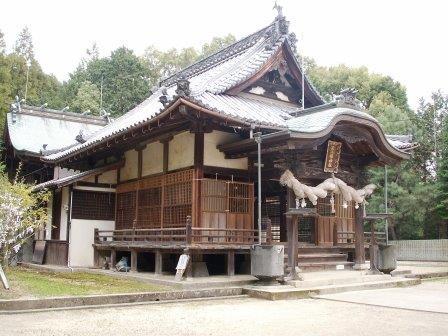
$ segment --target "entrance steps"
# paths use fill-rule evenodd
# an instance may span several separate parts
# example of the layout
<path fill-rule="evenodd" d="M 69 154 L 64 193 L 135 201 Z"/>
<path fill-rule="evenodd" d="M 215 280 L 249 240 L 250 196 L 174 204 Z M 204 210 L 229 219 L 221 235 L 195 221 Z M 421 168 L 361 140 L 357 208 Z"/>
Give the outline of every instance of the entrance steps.
<path fill-rule="evenodd" d="M 329 294 L 353 291 L 401 287 L 416 285 L 421 283 L 421 279 L 415 279 L 392 277 L 389 275 L 370 275 L 365 273 L 365 271 L 329 271 L 327 272 L 320 272 L 302 273 L 303 280 L 287 281 L 285 285 L 259 286 L 250 286 L 245 288 L 243 292 L 252 297 L 262 298 L 272 300 L 311 298 L 317 295 Z"/>
<path fill-rule="evenodd" d="M 354 263 L 348 261 L 348 254 L 340 251 L 339 247 L 331 247 L 309 246 L 308 245 L 299 247 L 298 254 L 298 267 L 304 272 L 313 272 L 331 270 L 350 269 Z M 285 253 L 285 264 L 287 264 L 288 257 Z"/>

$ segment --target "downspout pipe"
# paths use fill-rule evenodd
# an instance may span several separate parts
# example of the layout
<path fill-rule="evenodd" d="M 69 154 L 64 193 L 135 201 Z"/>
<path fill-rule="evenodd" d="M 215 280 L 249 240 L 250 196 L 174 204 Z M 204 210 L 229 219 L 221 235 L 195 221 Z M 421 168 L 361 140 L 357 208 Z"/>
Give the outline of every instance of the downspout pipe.
<path fill-rule="evenodd" d="M 66 235 L 67 245 L 67 265 L 69 269 L 73 272 L 73 268 L 70 265 L 70 241 L 71 233 L 72 213 L 73 192 L 73 185 L 70 185 L 69 190 L 69 202 L 68 206 L 67 227 Z"/>
<path fill-rule="evenodd" d="M 258 180 L 258 196 L 257 194 L 258 212 L 258 244 L 261 245 L 261 151 L 262 133 L 258 132 L 254 134 L 254 139 L 257 144 L 257 154 L 258 160 L 257 159 Z"/>

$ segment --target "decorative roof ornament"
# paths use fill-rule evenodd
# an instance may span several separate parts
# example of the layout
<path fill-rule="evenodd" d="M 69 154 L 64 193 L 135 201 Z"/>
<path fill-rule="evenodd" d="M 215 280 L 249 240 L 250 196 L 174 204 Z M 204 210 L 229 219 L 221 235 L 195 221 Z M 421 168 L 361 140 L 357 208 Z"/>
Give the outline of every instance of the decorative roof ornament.
<path fill-rule="evenodd" d="M 100 110 L 100 116 L 104 118 L 105 120 L 106 118 L 107 123 L 109 123 L 113 120 L 110 117 L 111 114 L 108 112 L 104 109 L 104 108 Z"/>
<path fill-rule="evenodd" d="M 162 91 L 162 95 L 159 98 L 159 103 L 160 101 L 165 108 L 168 104 L 168 95 L 166 87 L 163 87 L 161 91 Z"/>
<path fill-rule="evenodd" d="M 280 37 L 287 35 L 289 31 L 289 23 L 283 14 L 283 10 L 282 6 L 278 5 L 277 0 L 273 8 L 277 10 L 277 15 L 273 24 L 270 30 L 266 34 L 269 39 L 269 43 L 265 46 L 266 50 L 271 50 L 274 46 Z"/>
<path fill-rule="evenodd" d="M 85 143 L 86 141 L 86 139 L 85 139 L 83 130 L 82 129 L 78 132 L 80 133 L 75 137 L 75 140 L 79 142 L 80 143 Z"/>
<path fill-rule="evenodd" d="M 361 103 L 356 97 L 358 90 L 357 90 L 353 88 L 349 88 L 341 90 L 340 95 L 336 96 L 335 99 L 338 105 L 347 106 L 351 108 L 360 109 L 362 108 Z"/>
<path fill-rule="evenodd" d="M 15 115 L 19 113 L 21 113 L 21 103 L 24 102 L 24 99 L 20 99 L 17 95 L 15 98 L 15 102 L 11 103 L 10 108 L 12 122 L 15 123 L 16 120 Z"/>
<path fill-rule="evenodd" d="M 183 76 L 179 78 L 179 79 L 177 82 L 176 94 L 181 97 L 185 97 L 190 95 L 191 91 L 190 90 L 190 82 Z"/>

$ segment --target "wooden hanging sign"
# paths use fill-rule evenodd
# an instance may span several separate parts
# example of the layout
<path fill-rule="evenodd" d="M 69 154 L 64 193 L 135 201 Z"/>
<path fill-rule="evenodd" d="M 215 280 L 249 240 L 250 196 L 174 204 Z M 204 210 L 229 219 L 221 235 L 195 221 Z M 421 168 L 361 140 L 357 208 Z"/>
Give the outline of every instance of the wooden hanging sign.
<path fill-rule="evenodd" d="M 335 173 L 338 171 L 341 152 L 342 144 L 341 142 L 331 141 L 332 140 L 328 141 L 327 150 L 324 168 L 324 172 L 328 172 Z"/>

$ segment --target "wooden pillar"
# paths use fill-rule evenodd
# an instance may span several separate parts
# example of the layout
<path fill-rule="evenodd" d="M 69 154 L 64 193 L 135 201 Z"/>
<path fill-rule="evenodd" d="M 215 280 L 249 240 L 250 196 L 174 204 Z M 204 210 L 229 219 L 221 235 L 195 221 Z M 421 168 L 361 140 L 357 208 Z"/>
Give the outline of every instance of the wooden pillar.
<path fill-rule="evenodd" d="M 374 220 L 370 220 L 369 222 L 371 230 L 369 249 L 370 267 L 370 272 L 374 274 L 381 274 L 381 273 L 378 269 L 379 252 L 379 248 L 376 240 L 375 233 L 375 222 Z"/>
<path fill-rule="evenodd" d="M 94 267 L 97 268 L 101 268 L 100 261 L 100 255 L 96 247 L 94 247 Z"/>
<path fill-rule="evenodd" d="M 116 262 L 116 250 L 112 249 L 111 249 L 110 254 L 110 268 L 113 269 L 115 268 Z"/>
<path fill-rule="evenodd" d="M 161 275 L 163 270 L 162 266 L 163 264 L 163 259 L 162 254 L 160 250 L 156 250 L 155 253 L 155 274 Z"/>
<path fill-rule="evenodd" d="M 136 250 L 132 249 L 131 252 L 131 267 L 130 271 L 133 272 L 137 272 L 137 260 L 138 254 Z"/>
<path fill-rule="evenodd" d="M 355 209 L 355 264 L 353 268 L 360 270 L 366 268 L 365 263 L 365 253 L 364 240 L 365 242 L 364 233 L 364 210 L 362 205 L 357 209 Z"/>
<path fill-rule="evenodd" d="M 287 225 L 288 231 L 287 229 L 288 238 L 287 236 L 288 248 L 288 266 L 289 272 L 288 277 L 291 279 L 297 279 L 298 275 L 296 270 L 298 255 L 298 215 L 293 215 L 291 216 L 287 216 Z"/>
<path fill-rule="evenodd" d="M 163 173 L 164 175 L 168 173 L 169 165 L 169 144 L 170 140 L 174 137 L 170 136 L 166 138 L 165 138 L 159 141 L 163 144 Z M 160 217 L 160 228 L 163 228 L 164 220 L 165 192 L 165 179 L 163 179 L 162 186 L 161 196 Z"/>
<path fill-rule="evenodd" d="M 185 255 L 186 253 L 189 257 L 189 260 L 186 267 L 185 272 L 185 277 L 188 278 L 192 278 L 193 276 L 193 269 L 192 265 L 193 261 L 193 255 L 190 251 L 189 249 L 185 249 L 184 252 Z"/>
<path fill-rule="evenodd" d="M 288 249 L 287 253 L 288 257 L 288 268 L 290 273 L 286 276 L 292 280 L 301 279 L 296 270 L 298 254 L 298 222 L 299 216 L 296 214 L 286 216 L 287 236 L 287 247 Z M 286 210 L 287 212 L 291 209 L 295 208 L 295 196 L 292 191 L 288 187 L 286 195 Z"/>
<path fill-rule="evenodd" d="M 188 215 L 186 221 L 186 243 L 187 245 L 191 245 L 192 241 L 192 217 Z"/>
<path fill-rule="evenodd" d="M 169 142 L 171 139 L 172 138 L 168 138 L 161 141 L 161 142 L 163 145 L 163 173 L 165 173 L 165 175 L 168 171 L 169 149 Z"/>
<path fill-rule="evenodd" d="M 235 274 L 235 254 L 233 250 L 232 251 L 228 251 L 227 256 L 227 275 L 230 276 L 234 276 Z"/>
<path fill-rule="evenodd" d="M 287 228 L 286 217 L 283 215 L 287 210 L 285 193 L 282 192 L 280 195 L 280 241 L 282 242 L 286 242 L 287 240 Z"/>
<path fill-rule="evenodd" d="M 201 180 L 204 176 L 204 134 L 202 130 L 198 130 L 195 134 L 194 147 L 194 163 L 196 174 L 196 187 L 197 185 L 196 194 L 196 200 L 193 204 L 197 205 L 193 211 L 195 215 L 193 217 L 193 227 L 199 227 L 201 226 L 200 222 L 201 218 Z"/>
<path fill-rule="evenodd" d="M 271 245 L 272 243 L 272 229 L 271 220 L 268 218 L 267 217 L 266 224 L 266 243 L 267 245 Z"/>

